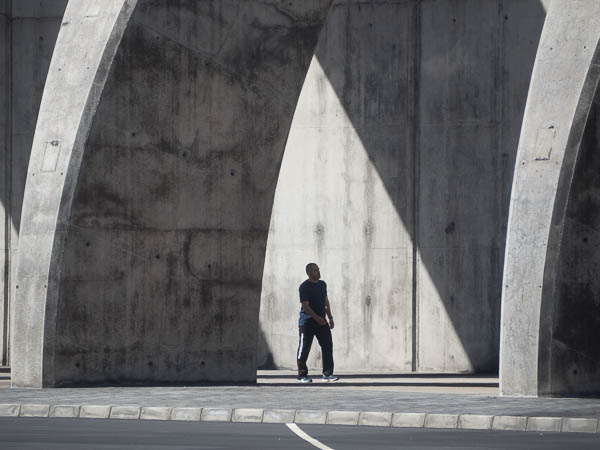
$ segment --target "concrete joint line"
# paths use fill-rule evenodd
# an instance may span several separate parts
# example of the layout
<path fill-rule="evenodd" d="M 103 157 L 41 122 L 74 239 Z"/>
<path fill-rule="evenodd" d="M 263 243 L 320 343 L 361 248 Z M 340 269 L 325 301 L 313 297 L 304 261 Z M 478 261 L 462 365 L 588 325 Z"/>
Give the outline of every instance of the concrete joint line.
<path fill-rule="evenodd" d="M 300 410 L 246 408 L 223 408 L 177 407 L 125 405 L 63 405 L 33 404 L 0 404 L 0 417 L 40 417 L 129 420 L 205 421 L 245 423 L 284 423 L 392 427 L 459 429 L 504 431 L 600 433 L 600 420 L 595 418 L 552 417 L 464 414 L 402 413 L 396 412 Z"/>

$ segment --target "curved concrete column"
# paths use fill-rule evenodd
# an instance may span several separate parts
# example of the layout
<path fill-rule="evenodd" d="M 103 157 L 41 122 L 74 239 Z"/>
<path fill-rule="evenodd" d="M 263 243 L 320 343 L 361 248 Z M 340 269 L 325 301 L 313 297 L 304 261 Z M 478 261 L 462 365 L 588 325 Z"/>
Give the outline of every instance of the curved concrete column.
<path fill-rule="evenodd" d="M 97 0 L 82 10 L 80 2 L 71 2 L 65 17 L 66 27 L 59 37 L 36 132 L 25 199 L 17 308 L 14 315 L 14 386 L 53 386 L 71 383 L 237 381 L 255 381 L 258 314 L 265 247 L 278 172 L 295 105 L 331 0 L 311 0 L 302 2 L 214 0 L 112 2 L 111 25 L 104 1 Z M 97 14 L 98 31 L 85 21 Z"/>
<path fill-rule="evenodd" d="M 24 199 L 14 307 L 11 312 L 12 324 L 12 384 L 17 387 L 26 386 L 39 387 L 52 382 L 58 288 L 63 247 L 66 236 L 71 203 L 85 144 L 99 99 L 114 55 L 136 0 L 104 0 L 70 1 L 65 13 L 48 74 L 37 123 L 30 160 Z"/>
<path fill-rule="evenodd" d="M 568 198 L 576 160 L 585 126 L 600 74 L 598 63 L 598 44 L 600 36 L 600 3 L 594 0 L 554 0 L 551 5 L 544 26 L 532 77 L 519 144 L 512 190 L 504 268 L 501 322 L 500 388 L 503 395 L 535 395 L 550 393 L 551 339 L 559 253 Z"/>

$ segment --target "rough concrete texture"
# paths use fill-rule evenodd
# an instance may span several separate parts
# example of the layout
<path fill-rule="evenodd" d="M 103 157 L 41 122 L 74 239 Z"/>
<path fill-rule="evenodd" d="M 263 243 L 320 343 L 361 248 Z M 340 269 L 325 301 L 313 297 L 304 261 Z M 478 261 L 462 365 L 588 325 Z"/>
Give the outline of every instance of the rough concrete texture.
<path fill-rule="evenodd" d="M 30 152 L 41 98 L 52 53 L 67 0 L 1 0 L 0 5 L 0 106 L 0 233 L 2 240 L 0 247 L 0 266 L 2 270 L 0 281 L 0 364 L 5 365 L 9 363 L 8 341 L 9 331 L 9 311 L 13 295 L 22 204 Z"/>
<path fill-rule="evenodd" d="M 13 386 L 34 386 L 51 385 L 55 383 L 54 371 L 60 272 L 72 197 L 85 142 L 102 87 L 113 55 L 131 11 L 131 4 L 115 0 L 103 4 L 105 8 L 93 7 L 93 2 L 85 2 L 90 8 L 80 8 L 81 3 L 70 3 L 66 10 L 51 63 L 38 118 L 31 154 L 23 207 L 19 246 L 19 257 L 14 306 L 11 310 L 11 350 L 15 356 L 11 361 Z"/>
<path fill-rule="evenodd" d="M 294 421 L 295 423 L 314 424 L 325 424 L 327 416 L 327 411 L 319 410 L 298 410 L 295 412 Z"/>
<path fill-rule="evenodd" d="M 296 101 L 330 2 L 318 0 L 289 3 L 277 1 L 136 2 L 110 2 L 110 8 L 86 10 L 71 3 L 68 7 L 55 52 L 46 89 L 58 98 L 44 97 L 32 152 L 31 168 L 40 168 L 42 173 L 30 171 L 23 210 L 29 220 L 21 238 L 28 245 L 20 254 L 19 290 L 20 308 L 14 316 L 18 331 L 12 345 L 20 356 L 14 371 L 14 385 L 33 386 L 72 383 L 227 380 L 255 381 L 256 334 L 264 252 L 278 168 Z M 94 44 L 87 54 L 77 54 L 90 40 Z M 78 88 L 68 96 L 63 93 L 72 82 Z M 69 79 L 56 72 L 68 65 Z"/>
<path fill-rule="evenodd" d="M 168 407 L 141 407 L 140 419 L 145 420 L 171 420 L 171 414 L 172 408 Z"/>
<path fill-rule="evenodd" d="M 201 421 L 230 421 L 232 416 L 232 409 L 216 408 L 202 408 Z"/>
<path fill-rule="evenodd" d="M 392 417 L 392 413 L 384 412 L 361 412 L 358 420 L 358 424 L 364 426 L 390 426 Z"/>
<path fill-rule="evenodd" d="M 333 331 L 336 367 L 347 369 L 364 367 L 393 370 L 490 372 L 497 370 L 502 266 L 505 229 L 514 160 L 527 90 L 545 11 L 540 1 L 468 1 L 362 2 L 336 1 L 324 28 L 298 102 L 280 172 L 271 221 L 261 296 L 259 366 L 292 368 L 297 345 L 298 285 L 304 280 L 304 265 L 311 260 L 319 263 L 328 288 L 336 325 Z M 308 363 L 312 369 L 320 368 L 319 351 L 313 351 Z"/>
<path fill-rule="evenodd" d="M 19 416 L 24 417 L 48 417 L 49 413 L 50 407 L 49 405 L 37 404 L 23 404 L 21 406 Z"/>
<path fill-rule="evenodd" d="M 590 393 L 600 393 L 600 329 L 600 254 L 597 250 L 600 242 L 600 176 L 600 156 L 597 150 L 600 146 L 600 98 L 597 90 L 583 137 L 570 191 L 560 252 L 560 262 L 557 280 L 558 289 L 554 311 L 554 322 L 552 326 L 551 357 L 551 393 L 586 395 Z"/>
<path fill-rule="evenodd" d="M 80 409 L 80 417 L 84 418 L 95 419 L 93 418 L 104 419 L 109 418 L 111 406 L 101 405 L 82 405 Z"/>
<path fill-rule="evenodd" d="M 409 427 L 420 428 L 424 426 L 425 417 L 425 413 L 394 413 L 392 417 L 391 424 L 392 427 Z"/>
<path fill-rule="evenodd" d="M 263 415 L 263 423 L 289 423 L 294 421 L 296 411 L 294 410 L 265 409 Z"/>
<path fill-rule="evenodd" d="M 494 416 L 492 423 L 492 430 L 503 430 L 522 431 L 526 431 L 527 417 L 513 416 Z"/>
<path fill-rule="evenodd" d="M 79 417 L 80 411 L 80 406 L 74 405 L 55 405 L 50 407 L 49 413 L 49 417 L 72 418 Z"/>
<path fill-rule="evenodd" d="M 459 416 L 456 414 L 427 414 L 425 418 L 424 427 L 427 428 L 457 428 Z"/>
<path fill-rule="evenodd" d="M 594 433 L 597 431 L 598 423 L 598 419 L 582 418 L 563 418 L 561 432 L 573 432 L 590 433 Z"/>
<path fill-rule="evenodd" d="M 492 415 L 483 415 L 467 414 L 463 414 L 459 416 L 458 424 L 458 428 L 465 429 L 470 429 L 487 430 L 491 429 L 493 417 Z"/>
<path fill-rule="evenodd" d="M 328 411 L 326 421 L 327 424 L 342 425 L 358 425 L 359 417 L 361 412 L 355 411 Z"/>
<path fill-rule="evenodd" d="M 112 406 L 111 409 L 109 418 L 114 419 L 122 419 L 126 420 L 131 419 L 140 419 L 140 406 Z"/>
<path fill-rule="evenodd" d="M 552 417 L 529 417 L 527 420 L 527 431 L 550 432 L 560 432 L 562 427 L 562 418 Z"/>
<path fill-rule="evenodd" d="M 0 404 L 0 417 L 15 417 L 19 415 L 20 405 L 16 404 Z"/>
<path fill-rule="evenodd" d="M 171 420 L 192 421 L 199 421 L 201 417 L 202 412 L 202 408 L 188 408 L 183 407 L 179 408 L 173 408 L 171 415 Z"/>
<path fill-rule="evenodd" d="M 558 293 L 559 256 L 570 189 L 581 140 L 600 74 L 596 53 L 600 36 L 600 3 L 593 0 L 554 0 L 549 8 L 537 55 L 523 121 L 511 198 L 503 287 L 500 371 L 500 388 L 503 395 L 535 395 L 556 392 L 577 392 L 587 387 L 598 391 L 598 370 L 593 363 L 578 363 L 582 359 L 597 354 L 596 343 L 590 340 L 598 336 L 597 328 L 591 331 L 595 319 L 587 319 L 582 327 L 573 333 L 569 329 L 580 325 L 572 322 L 565 328 L 565 314 L 576 317 L 594 312 L 585 307 L 589 297 L 578 298 L 576 303 L 569 299 L 572 293 L 563 296 L 563 304 L 556 300 Z M 582 357 L 573 355 L 579 348 L 583 350 Z M 579 205 L 573 204 L 575 217 Z M 573 251 L 568 242 L 565 251 Z M 554 340 L 555 325 L 558 333 Z M 578 366 L 583 373 L 579 377 Z"/>
<path fill-rule="evenodd" d="M 263 414 L 264 413 L 263 409 L 251 408 L 239 408 L 234 410 L 231 416 L 231 422 L 251 422 L 258 423 L 262 422 Z"/>

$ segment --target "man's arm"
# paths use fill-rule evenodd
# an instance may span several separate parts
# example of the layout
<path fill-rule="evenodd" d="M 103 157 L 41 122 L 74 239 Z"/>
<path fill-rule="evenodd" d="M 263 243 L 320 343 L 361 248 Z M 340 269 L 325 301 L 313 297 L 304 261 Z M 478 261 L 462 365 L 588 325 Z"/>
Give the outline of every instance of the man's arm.
<path fill-rule="evenodd" d="M 324 318 L 318 315 L 311 309 L 309 305 L 309 301 L 303 301 L 301 302 L 304 312 L 308 314 L 320 325 L 324 325 L 327 323 Z"/>
<path fill-rule="evenodd" d="M 333 318 L 329 301 L 327 295 L 325 298 L 325 308 L 326 314 L 329 319 L 329 324 L 331 329 L 335 328 L 334 327 L 334 322 Z"/>

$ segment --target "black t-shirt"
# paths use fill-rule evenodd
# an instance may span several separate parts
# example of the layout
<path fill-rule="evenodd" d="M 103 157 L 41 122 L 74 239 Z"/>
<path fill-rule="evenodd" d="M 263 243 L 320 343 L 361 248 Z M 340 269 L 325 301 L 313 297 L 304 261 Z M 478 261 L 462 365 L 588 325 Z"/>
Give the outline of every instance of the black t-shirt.
<path fill-rule="evenodd" d="M 300 285 L 299 290 L 300 302 L 308 301 L 311 309 L 318 315 L 325 318 L 325 300 L 327 296 L 327 286 L 324 281 L 320 280 L 316 283 L 306 280 Z M 316 321 L 301 308 L 299 320 L 299 326 L 307 324 L 315 325 Z"/>

